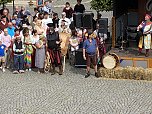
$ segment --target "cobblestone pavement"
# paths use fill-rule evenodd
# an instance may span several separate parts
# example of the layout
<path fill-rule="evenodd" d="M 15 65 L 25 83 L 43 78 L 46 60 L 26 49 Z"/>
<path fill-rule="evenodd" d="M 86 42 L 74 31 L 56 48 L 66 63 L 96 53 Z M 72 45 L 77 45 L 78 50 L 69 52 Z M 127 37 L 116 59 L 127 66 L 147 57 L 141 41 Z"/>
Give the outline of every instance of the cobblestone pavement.
<path fill-rule="evenodd" d="M 120 80 L 106 79 L 100 78 L 98 79 L 93 76 L 93 72 L 89 78 L 84 79 L 85 69 L 81 68 L 75 68 L 70 66 L 66 63 L 66 69 L 64 75 L 60 76 L 57 74 L 53 76 L 49 74 L 40 74 L 40 75 L 33 71 L 28 73 L 23 74 L 15 75 L 8 71 L 5 73 L 0 72 L 0 114 L 152 114 L 152 82 L 143 81 L 125 80 Z"/>
<path fill-rule="evenodd" d="M 143 81 L 125 80 L 121 80 L 105 79 L 101 78 L 97 79 L 92 75 L 86 79 L 84 77 L 85 73 L 85 69 L 79 68 L 74 68 L 66 64 L 66 68 L 65 72 L 63 76 L 56 75 L 52 76 L 49 74 L 37 74 L 36 72 L 32 72 L 23 74 L 15 75 L 8 71 L 5 73 L 0 72 L 0 114 L 152 114 L 152 82 Z M 63 7 L 56 7 L 55 10 L 60 12 Z M 90 6 L 87 2 L 85 7 L 89 10 Z M 104 13 L 103 16 L 108 17 L 109 13 Z M 60 0 L 64 3 L 65 3 L 65 0 Z M 62 3 L 58 4 L 56 5 L 63 5 Z M 109 14 L 112 15 L 112 13 Z"/>

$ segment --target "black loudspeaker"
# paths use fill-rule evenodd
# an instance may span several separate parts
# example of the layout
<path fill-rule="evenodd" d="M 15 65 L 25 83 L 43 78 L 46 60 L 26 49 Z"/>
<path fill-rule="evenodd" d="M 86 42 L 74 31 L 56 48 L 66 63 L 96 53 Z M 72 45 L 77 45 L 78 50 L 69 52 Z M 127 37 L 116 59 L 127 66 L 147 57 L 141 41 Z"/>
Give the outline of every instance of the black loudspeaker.
<path fill-rule="evenodd" d="M 92 19 L 93 21 L 93 17 L 92 13 L 83 13 L 82 22 L 83 20 L 83 28 L 90 29 L 94 28 L 93 27 L 93 24 Z"/>
<path fill-rule="evenodd" d="M 86 62 L 83 58 L 83 52 L 82 48 L 81 48 L 77 50 L 75 54 L 75 66 L 77 67 L 81 67 L 86 66 Z"/>
<path fill-rule="evenodd" d="M 108 32 L 108 18 L 102 18 L 98 20 L 99 26 L 99 33 L 107 34 Z"/>
<path fill-rule="evenodd" d="M 74 26 L 77 28 L 81 28 L 82 26 L 82 18 L 83 14 L 81 13 L 75 13 L 73 14 Z"/>

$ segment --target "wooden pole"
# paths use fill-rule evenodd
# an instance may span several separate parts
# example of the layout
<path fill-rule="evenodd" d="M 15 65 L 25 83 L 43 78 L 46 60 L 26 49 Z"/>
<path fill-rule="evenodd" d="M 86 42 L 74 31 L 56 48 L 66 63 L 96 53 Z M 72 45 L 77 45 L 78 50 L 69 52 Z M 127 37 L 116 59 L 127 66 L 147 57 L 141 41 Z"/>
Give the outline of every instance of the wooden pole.
<path fill-rule="evenodd" d="M 14 0 L 13 1 L 13 14 L 15 11 L 15 7 Z"/>
<path fill-rule="evenodd" d="M 65 70 L 65 62 L 66 56 L 64 55 L 63 67 L 63 73 Z"/>
<path fill-rule="evenodd" d="M 114 48 L 116 44 L 116 22 L 115 17 L 112 17 L 112 48 Z"/>

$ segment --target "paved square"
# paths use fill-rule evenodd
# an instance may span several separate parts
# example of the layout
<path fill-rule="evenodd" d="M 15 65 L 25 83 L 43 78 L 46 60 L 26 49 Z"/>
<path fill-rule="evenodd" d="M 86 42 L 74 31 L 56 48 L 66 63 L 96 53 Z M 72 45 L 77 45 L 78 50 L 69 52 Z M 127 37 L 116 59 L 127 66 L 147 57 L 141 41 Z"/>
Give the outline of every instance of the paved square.
<path fill-rule="evenodd" d="M 85 70 L 86 69 L 74 68 L 66 64 L 66 69 L 64 75 L 60 76 L 57 74 L 53 76 L 50 74 L 38 74 L 35 72 L 27 72 L 24 74 L 15 75 L 11 72 L 7 70 L 6 74 L 0 71 L 0 114 L 152 114 L 152 82 L 143 81 L 125 80 L 119 80 L 96 78 L 92 75 L 86 79 L 84 78 Z"/>

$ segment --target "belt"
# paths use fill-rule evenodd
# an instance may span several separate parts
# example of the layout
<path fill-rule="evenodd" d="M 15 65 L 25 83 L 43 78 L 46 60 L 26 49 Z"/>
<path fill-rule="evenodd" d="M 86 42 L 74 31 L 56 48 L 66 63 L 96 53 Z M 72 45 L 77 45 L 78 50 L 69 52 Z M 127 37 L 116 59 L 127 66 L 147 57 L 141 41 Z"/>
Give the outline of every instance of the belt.
<path fill-rule="evenodd" d="M 88 53 L 87 52 L 88 56 L 93 56 L 97 54 L 95 53 Z"/>

